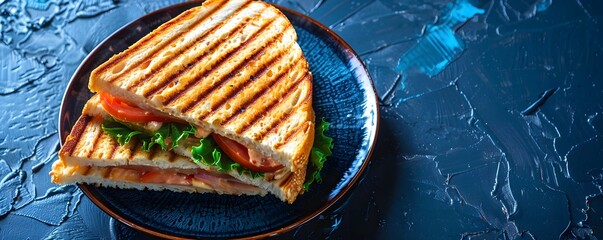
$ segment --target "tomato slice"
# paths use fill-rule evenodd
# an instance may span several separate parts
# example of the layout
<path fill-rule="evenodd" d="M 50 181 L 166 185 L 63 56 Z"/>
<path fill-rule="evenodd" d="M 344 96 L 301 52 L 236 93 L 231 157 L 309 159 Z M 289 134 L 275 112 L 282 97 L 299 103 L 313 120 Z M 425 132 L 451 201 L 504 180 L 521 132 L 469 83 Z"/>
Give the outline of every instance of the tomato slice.
<path fill-rule="evenodd" d="M 278 170 L 284 166 L 279 163 L 271 158 L 251 159 L 250 158 L 247 148 L 237 142 L 222 136 L 216 134 L 212 134 L 212 136 L 221 149 L 234 161 L 240 164 L 245 168 L 251 170 L 259 172 L 272 172 Z"/>
<path fill-rule="evenodd" d="M 163 122 L 167 122 L 172 121 L 171 119 L 155 114 L 150 111 L 139 108 L 120 99 L 105 93 L 101 93 L 100 97 L 103 108 L 113 117 L 119 120 L 126 122 L 146 123 L 152 121 Z"/>

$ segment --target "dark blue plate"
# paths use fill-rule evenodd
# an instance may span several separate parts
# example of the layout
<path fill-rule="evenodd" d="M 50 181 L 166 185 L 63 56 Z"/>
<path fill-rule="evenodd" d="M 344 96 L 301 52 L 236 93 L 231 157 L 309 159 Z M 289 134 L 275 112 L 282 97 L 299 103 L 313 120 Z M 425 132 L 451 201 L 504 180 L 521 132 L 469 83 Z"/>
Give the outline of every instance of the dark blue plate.
<path fill-rule="evenodd" d="M 144 232 L 163 237 L 207 238 L 228 238 L 272 235 L 287 231 L 308 221 L 335 203 L 354 185 L 366 167 L 376 140 L 379 118 L 377 99 L 368 71 L 356 54 L 343 40 L 326 27 L 308 17 L 283 7 L 279 7 L 294 25 L 298 35 L 298 41 L 308 61 L 314 77 L 314 107 L 317 117 L 322 117 L 333 124 L 327 134 L 334 138 L 334 154 L 327 161 L 322 173 L 323 183 L 312 185 L 310 191 L 300 196 L 294 204 L 283 203 L 275 197 L 226 196 L 220 195 L 126 190 L 80 185 L 84 193 L 105 212 L 128 225 Z M 88 79 L 91 71 L 115 53 L 122 51 L 156 27 L 187 9 L 200 4 L 193 2 L 186 2 L 150 13 L 120 29 L 98 46 L 83 62 L 73 76 L 63 99 L 59 122 L 62 141 L 66 138 L 86 101 L 91 95 L 87 87 Z"/>

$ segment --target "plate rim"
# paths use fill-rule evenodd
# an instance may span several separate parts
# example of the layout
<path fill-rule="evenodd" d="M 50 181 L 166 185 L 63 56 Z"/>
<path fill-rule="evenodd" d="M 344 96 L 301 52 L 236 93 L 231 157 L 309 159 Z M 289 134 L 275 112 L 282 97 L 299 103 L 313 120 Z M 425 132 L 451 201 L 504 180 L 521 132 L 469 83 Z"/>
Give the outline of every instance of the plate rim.
<path fill-rule="evenodd" d="M 364 72 L 368 81 L 364 80 L 360 81 L 361 85 L 365 85 L 367 95 L 367 106 L 374 105 L 374 118 L 373 116 L 374 123 L 370 125 L 367 146 L 368 144 L 368 151 L 362 165 L 354 176 L 346 186 L 341 189 L 339 193 L 329 200 L 324 203 L 321 207 L 311 213 L 290 223 L 283 227 L 255 235 L 246 237 L 236 237 L 237 239 L 246 238 L 265 238 L 283 234 L 308 222 L 331 207 L 343 197 L 349 194 L 351 189 L 357 186 L 358 181 L 365 173 L 370 161 L 375 148 L 379 131 L 380 117 L 379 99 L 375 87 L 374 82 L 367 67 L 362 60 L 349 44 L 333 31 L 323 24 L 312 18 L 299 12 L 278 4 L 268 3 L 282 11 L 307 21 L 312 25 L 323 31 L 331 38 L 337 42 L 337 45 L 344 49 L 347 56 L 352 56 L 348 61 L 355 61 L 354 66 L 360 67 L 361 72 Z M 199 6 L 204 1 L 192 1 L 190 2 L 183 2 L 163 7 L 140 16 L 119 28 L 100 42 L 82 61 L 78 67 L 73 73 L 68 83 L 62 98 L 60 108 L 58 125 L 59 133 L 59 142 L 62 148 L 64 140 L 62 136 L 62 125 L 61 121 L 64 117 L 64 112 L 65 102 L 72 89 L 75 78 L 92 56 L 96 55 L 102 45 L 111 39 L 118 33 L 130 27 L 141 19 L 151 15 L 155 15 L 172 8 Z M 105 204 L 92 193 L 87 184 L 76 184 L 94 204 L 111 217 L 116 219 L 122 223 L 139 231 L 155 236 L 168 239 L 190 239 L 187 237 L 177 236 L 180 234 L 168 234 L 150 229 L 130 221 L 117 213 Z"/>

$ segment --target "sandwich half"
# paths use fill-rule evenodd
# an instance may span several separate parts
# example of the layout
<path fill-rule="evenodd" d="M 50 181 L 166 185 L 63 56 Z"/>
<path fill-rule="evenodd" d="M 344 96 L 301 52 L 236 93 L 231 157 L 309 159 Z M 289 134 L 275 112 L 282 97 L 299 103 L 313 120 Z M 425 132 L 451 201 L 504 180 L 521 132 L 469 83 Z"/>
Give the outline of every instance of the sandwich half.
<path fill-rule="evenodd" d="M 170 149 L 163 149 L 159 143 L 147 147 L 143 137 L 153 135 L 154 130 L 140 123 L 131 123 L 129 127 L 136 128 L 139 135 L 132 136 L 127 140 L 121 140 L 113 134 L 116 127 L 125 126 L 106 112 L 102 106 L 100 97 L 97 93 L 86 104 L 80 117 L 65 142 L 59 153 L 59 160 L 55 161 L 50 174 L 52 182 L 59 184 L 80 183 L 96 184 L 100 186 L 130 189 L 169 190 L 179 192 L 213 193 L 239 195 L 265 195 L 268 191 L 285 201 L 286 193 L 291 186 L 290 178 L 296 178 L 295 173 L 291 172 L 284 168 L 271 172 L 260 173 L 249 171 L 241 171 L 236 167 L 226 169 L 202 163 L 202 156 L 193 156 L 193 154 L 199 155 L 200 142 L 207 142 L 196 137 L 194 133 L 188 136 L 176 146 Z M 208 149 L 211 154 L 215 151 L 222 153 L 214 144 Z M 227 160 L 228 156 L 223 156 L 222 161 Z M 167 142 L 174 141 L 168 138 Z"/>
<path fill-rule="evenodd" d="M 95 95 L 87 102 L 81 115 L 65 142 L 59 153 L 59 159 L 52 165 L 51 181 L 59 184 L 78 183 L 96 184 L 102 186 L 132 189 L 167 190 L 179 192 L 197 192 L 201 193 L 210 192 L 222 194 L 247 195 L 265 195 L 267 191 L 254 185 L 245 183 L 225 173 L 220 172 L 210 167 L 206 167 L 195 164 L 190 158 L 177 154 L 173 151 L 163 151 L 160 145 L 153 145 L 146 150 L 141 140 L 135 137 L 122 144 L 106 130 L 108 122 L 112 122 L 111 118 L 100 105 L 99 95 Z"/>
<path fill-rule="evenodd" d="M 266 191 L 291 204 L 303 190 L 307 166 L 314 140 L 315 122 L 312 106 L 312 77 L 306 59 L 296 41 L 297 37 L 293 26 L 279 10 L 265 2 L 246 0 L 208 0 L 198 7 L 190 9 L 162 25 L 124 51 L 114 56 L 94 70 L 90 76 L 89 89 L 98 94 L 80 119 L 91 119 L 94 129 L 101 130 L 103 122 L 109 118 L 128 127 L 156 130 L 170 123 L 188 124 L 195 129 L 195 135 L 171 147 L 160 146 L 162 153 L 149 156 L 144 160 L 168 159 L 174 153 L 181 159 L 207 170 L 225 173 L 243 183 L 259 187 L 259 191 L 249 191 L 242 194 L 261 194 Z M 78 166 L 101 166 L 79 162 L 83 159 L 101 159 L 109 157 L 105 154 L 94 155 L 95 150 L 82 150 L 83 156 L 75 155 L 69 149 L 71 137 L 63 146 L 57 166 L 63 169 Z M 102 137 L 110 147 L 91 146 L 112 152 L 111 147 L 118 149 L 134 147 L 126 144 L 118 146 L 108 138 Z M 239 165 L 234 168 L 226 168 L 214 152 L 224 155 Z M 147 150 L 157 149 L 158 144 L 152 148 L 154 139 L 140 146 Z M 206 151 L 218 145 L 220 151 Z M 77 124 L 69 136 L 77 134 Z M 133 165 L 122 160 L 121 165 Z M 167 139 L 173 144 L 175 139 Z"/>

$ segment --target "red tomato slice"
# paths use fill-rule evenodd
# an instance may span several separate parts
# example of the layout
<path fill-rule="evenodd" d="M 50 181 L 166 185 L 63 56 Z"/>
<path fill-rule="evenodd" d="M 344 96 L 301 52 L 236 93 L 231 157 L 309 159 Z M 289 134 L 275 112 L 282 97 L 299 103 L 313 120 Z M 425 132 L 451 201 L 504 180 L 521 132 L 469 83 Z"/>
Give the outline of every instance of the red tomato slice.
<path fill-rule="evenodd" d="M 171 119 L 155 114 L 150 111 L 139 108 L 120 99 L 105 93 L 101 93 L 100 97 L 103 108 L 113 117 L 117 119 L 125 122 L 129 122 L 144 123 L 152 121 L 162 122 L 166 122 L 171 121 Z"/>
<path fill-rule="evenodd" d="M 272 172 L 277 170 L 283 167 L 280 163 L 270 158 L 263 158 L 258 160 L 254 159 L 250 159 L 247 148 L 233 140 L 226 138 L 216 134 L 212 134 L 212 136 L 221 149 L 234 161 L 240 164 L 245 168 L 251 170 L 261 172 Z"/>

